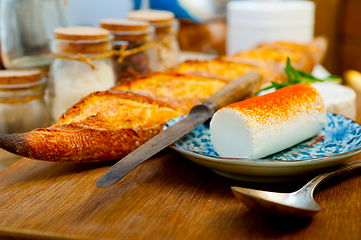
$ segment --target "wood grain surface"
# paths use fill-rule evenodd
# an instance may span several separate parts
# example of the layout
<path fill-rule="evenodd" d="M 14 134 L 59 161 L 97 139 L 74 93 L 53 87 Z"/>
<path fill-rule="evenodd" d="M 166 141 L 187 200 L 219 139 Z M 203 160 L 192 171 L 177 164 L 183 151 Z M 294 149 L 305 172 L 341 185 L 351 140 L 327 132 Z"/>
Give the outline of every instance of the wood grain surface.
<path fill-rule="evenodd" d="M 321 185 L 315 192 L 315 199 L 323 209 L 313 217 L 304 219 L 267 217 L 251 212 L 233 196 L 229 186 L 239 186 L 285 192 L 290 192 L 297 189 L 309 179 L 287 183 L 267 184 L 248 183 L 227 179 L 186 159 L 171 149 L 167 149 L 141 165 L 111 187 L 105 188 L 95 188 L 95 182 L 114 162 L 87 164 L 55 163 L 26 159 L 21 160 L 0 172 L 0 239 L 176 239 L 331 239 L 361 239 L 361 169 L 357 169 L 342 175 L 332 178 Z M 361 159 L 360 154 L 352 159 Z M 357 122 L 361 120 L 359 113 Z"/>

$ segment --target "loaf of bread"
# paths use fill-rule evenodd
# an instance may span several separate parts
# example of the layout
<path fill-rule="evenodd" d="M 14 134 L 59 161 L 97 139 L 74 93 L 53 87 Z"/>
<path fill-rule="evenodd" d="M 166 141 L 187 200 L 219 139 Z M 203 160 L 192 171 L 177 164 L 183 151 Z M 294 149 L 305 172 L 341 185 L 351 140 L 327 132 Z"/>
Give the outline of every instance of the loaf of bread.
<path fill-rule="evenodd" d="M 312 41 L 308 44 L 304 45 L 288 42 L 271 42 L 262 44 L 255 48 L 248 51 L 242 52 L 237 53 L 229 56 L 224 56 L 220 58 L 224 59 L 228 61 L 232 61 L 250 64 L 258 66 L 263 68 L 266 66 L 276 66 L 282 71 L 286 65 L 287 58 L 289 58 L 294 68 L 307 72 L 311 72 L 316 64 L 320 63 L 324 56 L 327 48 L 327 42 L 325 38 L 321 37 L 317 37 Z"/>
<path fill-rule="evenodd" d="M 190 61 L 180 64 L 178 68 L 163 73 L 157 72 L 123 81 L 107 91 L 92 93 L 67 110 L 52 127 L 36 129 L 27 133 L 11 134 L 0 134 L 0 148 L 25 157 L 40 160 L 62 162 L 94 162 L 120 159 L 141 145 L 160 132 L 164 124 L 172 118 L 187 114 L 194 105 L 200 104 L 228 83 L 247 72 L 255 70 L 260 72 L 263 77 L 262 85 L 272 81 L 286 81 L 283 71 L 280 71 L 279 64 L 285 64 L 287 57 L 291 58 L 292 63 L 309 72 L 321 57 L 324 51 L 316 40 L 311 44 L 305 46 L 289 43 L 267 43 L 251 51 L 230 56 L 223 56 L 211 61 Z"/>
<path fill-rule="evenodd" d="M 262 78 L 262 80 L 259 86 L 254 89 L 254 93 L 262 87 L 270 83 L 271 81 L 279 83 L 287 81 L 288 79 L 284 72 L 287 61 L 289 57 L 293 67 L 300 70 L 310 73 L 316 65 L 322 61 L 327 49 L 327 42 L 325 38 L 321 37 L 317 37 L 313 41 L 306 45 L 299 44 L 288 42 L 273 42 L 265 43 L 251 50 L 217 58 L 209 61 L 186 61 L 182 63 L 175 69 L 169 70 L 172 72 L 183 73 L 202 76 L 219 78 L 231 81 L 243 74 L 253 70 L 260 71 Z"/>
<path fill-rule="evenodd" d="M 161 131 L 164 123 L 173 118 L 181 115 L 183 113 L 171 107 L 165 102 L 157 100 L 149 96 L 128 92 L 105 91 L 92 93 L 64 113 L 56 124 L 46 129 L 40 128 L 27 133 L 15 134 L 0 134 L 0 144 L 2 148 L 10 152 L 26 157 L 40 160 L 66 162 L 92 162 L 110 160 L 123 157 Z"/>
<path fill-rule="evenodd" d="M 164 124 L 171 119 L 188 113 L 193 106 L 201 103 L 221 88 L 227 84 L 225 80 L 178 74 L 154 73 L 117 86 L 108 91 L 93 93 L 84 98 L 62 115 L 56 124 L 48 128 L 36 129 L 27 133 L 15 134 L 0 134 L 0 147 L 8 151 L 26 157 L 41 160 L 63 162 L 93 162 L 120 159 L 160 132 Z"/>

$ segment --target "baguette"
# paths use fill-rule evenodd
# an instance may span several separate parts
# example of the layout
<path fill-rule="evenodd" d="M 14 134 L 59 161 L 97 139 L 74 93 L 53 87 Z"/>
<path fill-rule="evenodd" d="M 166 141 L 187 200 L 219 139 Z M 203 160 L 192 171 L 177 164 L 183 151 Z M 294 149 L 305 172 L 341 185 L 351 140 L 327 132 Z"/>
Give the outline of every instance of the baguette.
<path fill-rule="evenodd" d="M 147 141 L 161 131 L 165 123 L 171 119 L 188 113 L 193 106 L 199 104 L 221 88 L 226 85 L 226 81 L 219 79 L 213 79 L 177 74 L 154 73 L 116 86 L 110 90 L 102 92 L 94 92 L 81 100 L 62 115 L 56 124 L 48 128 L 36 129 L 27 133 L 15 134 L 0 134 L 0 147 L 10 152 L 25 157 L 40 160 L 60 162 L 94 162 L 120 159 Z"/>
<path fill-rule="evenodd" d="M 94 162 L 120 159 L 141 145 L 160 132 L 164 124 L 172 118 L 187 114 L 192 107 L 203 102 L 228 83 L 246 72 L 253 70 L 259 71 L 263 77 L 262 85 L 272 81 L 285 81 L 285 76 L 278 66 L 285 63 L 287 57 L 291 57 L 292 63 L 308 71 L 319 61 L 324 50 L 320 47 L 321 43 L 316 41 L 306 46 L 289 43 L 267 43 L 247 52 L 228 56 L 223 56 L 211 61 L 187 61 L 176 68 L 163 73 L 158 72 L 143 76 L 136 77 L 120 83 L 107 91 L 91 93 L 66 111 L 59 119 L 57 123 L 47 128 L 40 128 L 26 133 L 10 134 L 0 134 L 0 148 L 24 157 L 40 160 L 60 162 Z"/>
<path fill-rule="evenodd" d="M 164 124 L 172 118 L 182 115 L 182 113 L 170 107 L 168 103 L 160 101 L 151 97 L 134 93 L 127 92 L 106 91 L 102 92 L 96 92 L 89 95 L 67 111 L 59 120 L 56 124 L 48 128 L 42 128 L 36 129 L 27 133 L 15 134 L 0 134 L 0 147 L 8 151 L 29 158 L 48 161 L 65 162 L 94 162 L 118 159 L 126 155 L 161 131 Z"/>

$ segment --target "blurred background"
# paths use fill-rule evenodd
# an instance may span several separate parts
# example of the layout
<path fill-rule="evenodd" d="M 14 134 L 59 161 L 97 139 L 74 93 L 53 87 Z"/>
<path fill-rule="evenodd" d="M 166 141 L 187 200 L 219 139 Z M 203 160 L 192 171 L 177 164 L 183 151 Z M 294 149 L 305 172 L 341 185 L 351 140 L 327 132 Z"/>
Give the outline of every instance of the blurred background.
<path fill-rule="evenodd" d="M 227 0 L 215 0 L 181 1 L 167 0 L 149 1 L 101 0 L 68 0 L 69 8 L 69 25 L 88 24 L 97 26 L 98 19 L 106 17 L 125 17 L 128 10 L 142 8 L 149 8 L 173 11 L 180 20 L 180 28 L 178 38 L 181 50 L 218 54 L 226 54 L 226 35 L 227 28 L 226 15 L 226 10 Z M 315 13 L 315 18 L 314 35 L 327 37 L 329 44 L 328 52 L 323 62 L 324 67 L 333 74 L 340 74 L 349 69 L 361 71 L 361 27 L 361 19 L 358 14 L 361 13 L 361 0 L 311 0 L 316 4 Z M 179 5 L 180 3 L 186 6 L 182 9 Z M 183 9 L 187 7 L 188 11 Z"/>
<path fill-rule="evenodd" d="M 179 20 L 180 24 L 178 39 L 181 50 L 202 53 L 214 54 L 219 55 L 226 54 L 227 20 L 227 4 L 230 0 L 198 0 L 196 1 L 186 0 L 89 0 L 63 0 L 66 7 L 66 13 L 69 26 L 82 25 L 98 26 L 99 19 L 110 18 L 125 18 L 127 13 L 132 10 L 148 8 L 172 11 Z M 314 35 L 327 37 L 329 44 L 327 55 L 323 61 L 323 65 L 327 70 L 333 74 L 343 74 L 344 71 L 350 69 L 361 71 L 361 30 L 359 27 L 361 24 L 361 18 L 358 16 L 361 11 L 361 0 L 312 0 L 315 4 L 315 16 Z"/>

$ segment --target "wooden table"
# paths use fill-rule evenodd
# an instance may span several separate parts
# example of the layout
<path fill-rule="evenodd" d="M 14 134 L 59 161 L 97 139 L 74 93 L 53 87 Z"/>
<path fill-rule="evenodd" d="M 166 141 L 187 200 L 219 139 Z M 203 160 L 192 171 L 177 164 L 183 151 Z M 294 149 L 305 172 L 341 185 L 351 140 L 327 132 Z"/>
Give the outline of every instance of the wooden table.
<path fill-rule="evenodd" d="M 148 239 L 193 239 L 342 239 L 361 239 L 361 169 L 357 169 L 327 181 L 320 186 L 315 193 L 315 199 L 323 209 L 313 217 L 304 219 L 265 217 L 251 212 L 233 196 L 229 186 L 242 186 L 270 190 L 289 192 L 297 189 L 309 179 L 295 182 L 275 184 L 264 184 L 248 183 L 227 179 L 186 159 L 171 149 L 166 149 L 140 166 L 114 185 L 107 188 L 95 188 L 94 183 L 114 162 L 87 164 L 55 163 L 23 159 L 0 172 L 0 239 Z M 357 121 L 361 122 L 361 111 L 358 111 Z M 359 109 L 361 105 L 360 94 L 358 98 Z M 352 159 L 361 159 L 360 154 Z"/>

